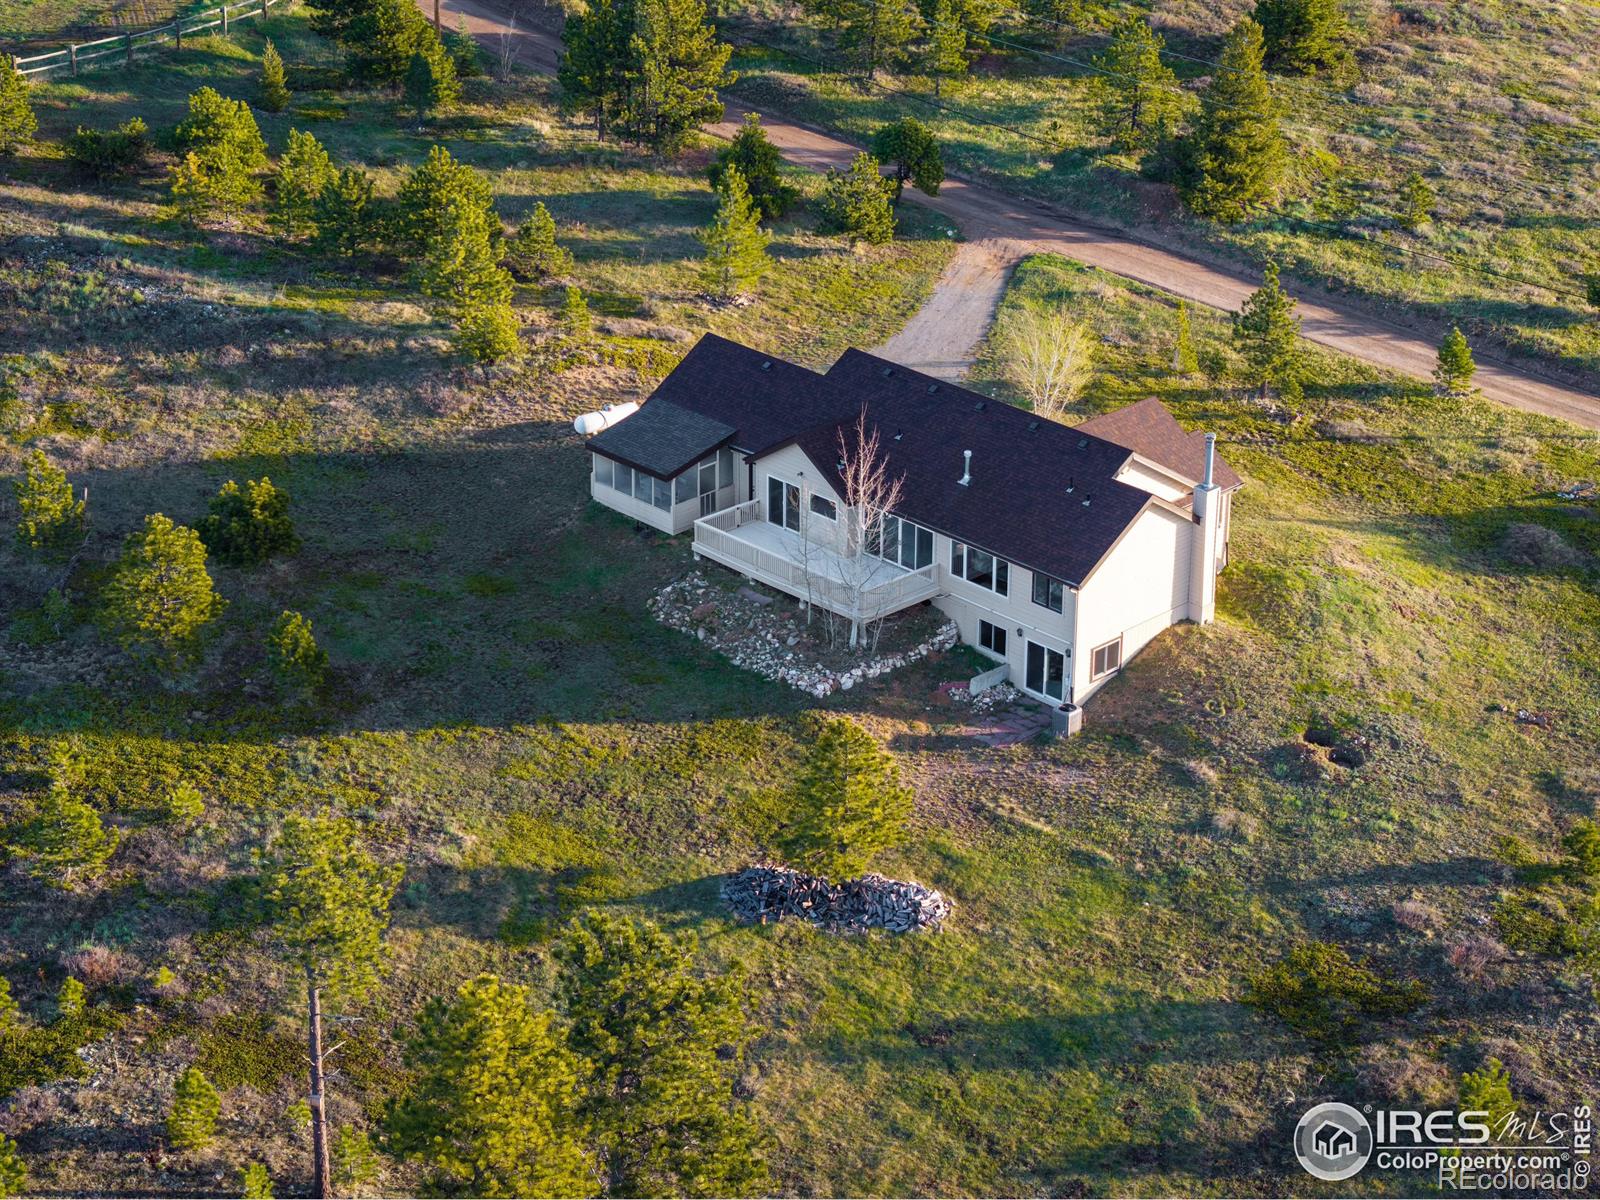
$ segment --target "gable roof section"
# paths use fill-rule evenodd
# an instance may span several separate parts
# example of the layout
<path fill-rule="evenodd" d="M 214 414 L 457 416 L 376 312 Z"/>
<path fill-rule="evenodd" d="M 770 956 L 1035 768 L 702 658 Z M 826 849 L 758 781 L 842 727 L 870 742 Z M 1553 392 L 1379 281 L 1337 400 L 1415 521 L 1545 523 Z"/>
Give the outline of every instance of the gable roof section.
<path fill-rule="evenodd" d="M 1157 398 L 1150 397 L 1120 409 L 1091 418 L 1073 427 L 1126 448 L 1175 474 L 1192 486 L 1197 485 L 1204 477 L 1205 442 L 1203 432 L 1185 432 L 1170 412 Z M 1242 486 L 1242 478 L 1218 455 L 1215 462 L 1214 482 L 1225 490 Z"/>
<path fill-rule="evenodd" d="M 731 441 L 737 432 L 735 428 L 692 409 L 660 399 L 652 399 L 636 412 L 590 439 L 588 449 L 658 477 L 671 478 Z"/>
<path fill-rule="evenodd" d="M 851 418 L 865 405 L 869 427 L 876 427 L 890 472 L 903 477 L 903 499 L 896 511 L 909 519 L 1075 585 L 1082 582 L 1124 530 L 1153 499 L 1147 492 L 1115 480 L 1129 453 L 1124 447 L 862 352 L 849 349 L 826 376 L 854 400 Z M 837 489 L 840 421 L 805 430 L 795 440 Z M 960 485 L 965 450 L 973 451 L 969 485 Z"/>
<path fill-rule="evenodd" d="M 736 430 L 734 445 L 747 453 L 759 453 L 809 427 L 827 421 L 853 416 L 858 406 L 816 372 L 709 333 L 702 337 L 672 372 L 658 386 L 638 413 L 616 426 L 621 429 L 664 400 L 720 422 Z"/>

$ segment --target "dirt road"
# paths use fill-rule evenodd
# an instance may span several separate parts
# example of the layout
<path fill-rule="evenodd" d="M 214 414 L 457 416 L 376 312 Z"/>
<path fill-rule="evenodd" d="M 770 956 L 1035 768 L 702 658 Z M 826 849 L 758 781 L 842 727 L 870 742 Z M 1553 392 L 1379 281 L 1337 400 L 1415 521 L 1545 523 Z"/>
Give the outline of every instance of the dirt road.
<path fill-rule="evenodd" d="M 963 376 L 988 328 L 1013 265 L 1028 253 L 1054 252 L 1222 311 L 1235 311 L 1259 281 L 1150 244 L 1122 232 L 1073 220 L 1041 204 L 959 179 L 949 179 L 934 198 L 908 190 L 905 198 L 946 216 L 967 240 L 938 282 L 933 297 L 880 352 L 896 361 L 951 379 Z M 1306 338 L 1375 365 L 1422 378 L 1430 377 L 1436 361 L 1437 345 L 1412 330 L 1328 298 L 1300 295 L 1298 309 Z M 1487 397 L 1517 408 L 1563 418 L 1591 429 L 1600 429 L 1600 398 L 1547 379 L 1478 352 L 1476 384 Z M 526 67 L 553 74 L 562 51 L 558 39 L 539 30 L 510 29 L 507 17 L 475 0 L 441 0 L 446 28 L 453 28 L 460 13 L 496 59 L 504 46 Z M 833 136 L 765 114 L 763 127 L 787 161 L 819 171 L 848 164 L 859 148 Z M 707 129 L 716 136 L 732 137 L 747 109 L 729 99 L 724 121 Z M 417 0 L 431 16 L 432 0 Z"/>

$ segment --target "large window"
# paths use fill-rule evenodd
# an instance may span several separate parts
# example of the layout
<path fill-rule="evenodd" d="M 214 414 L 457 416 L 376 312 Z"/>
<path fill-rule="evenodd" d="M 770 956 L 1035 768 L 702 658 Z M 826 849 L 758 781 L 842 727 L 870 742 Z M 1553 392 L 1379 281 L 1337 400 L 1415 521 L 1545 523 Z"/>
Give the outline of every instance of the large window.
<path fill-rule="evenodd" d="M 594 455 L 595 477 L 597 482 L 659 509 L 670 510 L 673 502 L 673 485 L 671 481 L 660 479 L 599 455 Z"/>
<path fill-rule="evenodd" d="M 1122 659 L 1122 638 L 1114 640 L 1092 650 L 1091 667 L 1091 679 L 1097 679 L 1115 671 L 1120 667 Z"/>
<path fill-rule="evenodd" d="M 1064 585 L 1061 581 L 1035 571 L 1032 574 L 1032 599 L 1033 603 L 1047 608 L 1057 613 L 1063 612 L 1063 593 Z"/>
<path fill-rule="evenodd" d="M 978 625 L 979 646 L 1000 658 L 1005 658 L 1007 653 L 1007 630 L 988 621 L 980 619 Z"/>
<path fill-rule="evenodd" d="M 1065 657 L 1063 653 L 1030 640 L 1027 644 L 1025 686 L 1028 691 L 1062 701 L 1065 691 Z"/>
<path fill-rule="evenodd" d="M 837 511 L 834 502 L 814 492 L 809 499 L 810 512 L 829 521 L 835 521 L 837 517 Z"/>
<path fill-rule="evenodd" d="M 931 531 L 896 516 L 890 515 L 884 517 L 877 527 L 868 533 L 866 548 L 867 552 L 913 571 L 931 565 L 933 558 L 933 535 Z"/>
<path fill-rule="evenodd" d="M 950 569 L 953 575 L 1002 595 L 1009 595 L 1009 563 L 987 552 L 962 543 L 952 541 Z"/>

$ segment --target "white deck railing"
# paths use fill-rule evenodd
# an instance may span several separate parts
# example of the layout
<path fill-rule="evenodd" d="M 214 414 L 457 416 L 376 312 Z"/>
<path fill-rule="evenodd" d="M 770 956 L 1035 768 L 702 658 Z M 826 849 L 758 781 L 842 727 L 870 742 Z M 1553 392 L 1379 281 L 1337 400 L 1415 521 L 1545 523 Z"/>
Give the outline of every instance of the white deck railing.
<path fill-rule="evenodd" d="M 825 547 L 816 547 L 816 558 L 811 563 L 737 534 L 739 527 L 763 520 L 762 501 L 756 500 L 734 505 L 694 522 L 694 552 L 787 593 L 854 620 L 872 621 L 930 598 L 941 590 L 935 564 L 911 571 L 885 570 L 880 578 L 861 581 L 851 580 L 856 564 Z"/>

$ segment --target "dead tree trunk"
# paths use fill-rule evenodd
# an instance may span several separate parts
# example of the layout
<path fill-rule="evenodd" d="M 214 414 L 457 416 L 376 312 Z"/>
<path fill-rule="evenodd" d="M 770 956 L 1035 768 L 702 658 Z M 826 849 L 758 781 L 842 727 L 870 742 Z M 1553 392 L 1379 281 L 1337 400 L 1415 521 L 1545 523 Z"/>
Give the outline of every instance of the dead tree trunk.
<path fill-rule="evenodd" d="M 308 1048 L 310 1068 L 310 1105 L 313 1158 L 313 1196 L 320 1200 L 327 1200 L 331 1195 L 331 1181 L 320 991 L 315 979 L 308 973 Z"/>

